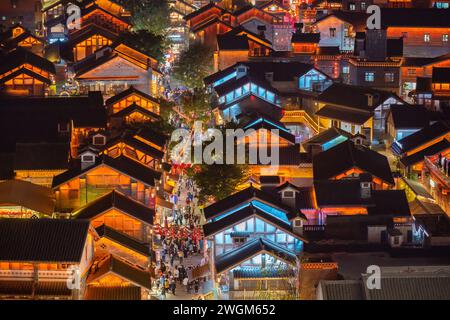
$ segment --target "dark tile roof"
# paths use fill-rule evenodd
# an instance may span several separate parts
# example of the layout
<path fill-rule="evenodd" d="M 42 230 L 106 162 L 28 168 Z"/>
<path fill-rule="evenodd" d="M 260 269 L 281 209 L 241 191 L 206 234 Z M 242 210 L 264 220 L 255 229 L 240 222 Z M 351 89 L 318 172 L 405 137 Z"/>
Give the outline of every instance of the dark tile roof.
<path fill-rule="evenodd" d="M 446 139 L 444 139 L 428 147 L 409 156 L 402 157 L 400 160 L 402 164 L 406 167 L 411 166 L 419 162 L 423 161 L 425 156 L 430 156 L 438 154 L 448 149 L 450 149 L 450 142 Z"/>
<path fill-rule="evenodd" d="M 356 110 L 350 110 L 327 104 L 317 111 L 315 115 L 322 117 L 342 121 L 359 125 L 363 124 L 373 116 L 372 111 Z"/>
<path fill-rule="evenodd" d="M 52 219 L 0 219 L 0 252 L 0 261 L 46 262 L 75 263 L 80 263 L 84 250 L 90 223 L 87 221 L 83 221 Z"/>
<path fill-rule="evenodd" d="M 256 131 L 260 129 L 265 129 L 269 131 L 272 130 L 278 130 L 278 136 L 292 144 L 295 144 L 295 135 L 291 134 L 284 124 L 272 118 L 265 116 L 257 116 L 254 117 L 244 124 L 242 126 L 245 130 L 249 129 L 253 129 Z"/>
<path fill-rule="evenodd" d="M 446 10 L 426 8 L 381 8 L 381 23 L 383 27 L 450 27 L 450 11 Z"/>
<path fill-rule="evenodd" d="M 320 39 L 320 33 L 293 33 L 291 39 L 291 43 L 319 43 Z"/>
<path fill-rule="evenodd" d="M 362 207 L 367 208 L 368 215 L 373 216 L 410 216 L 410 210 L 406 195 L 404 190 L 371 190 L 371 198 L 361 198 L 360 180 L 356 179 L 343 179 L 341 180 L 315 181 L 314 185 L 318 208 L 323 208 Z"/>
<path fill-rule="evenodd" d="M 17 143 L 15 148 L 14 165 L 14 170 L 68 170 L 70 153 L 70 148 L 68 143 Z"/>
<path fill-rule="evenodd" d="M 249 50 L 249 48 L 248 39 L 246 35 L 233 35 L 223 34 L 221 35 L 217 35 L 217 39 L 218 49 L 223 51 L 230 50 Z"/>
<path fill-rule="evenodd" d="M 14 171 L 14 153 L 12 152 L 0 152 L 0 180 L 4 180 L 13 179 L 15 174 Z"/>
<path fill-rule="evenodd" d="M 52 74 L 56 73 L 54 64 L 46 59 L 35 54 L 27 50 L 21 48 L 17 48 L 17 49 L 11 52 L 4 57 L 2 57 L 2 63 L 0 66 L 0 75 L 22 65 L 23 64 L 28 63 Z"/>
<path fill-rule="evenodd" d="M 317 55 L 339 55 L 340 53 L 340 51 L 339 46 L 322 46 L 318 48 L 318 52 Z"/>
<path fill-rule="evenodd" d="M 113 241 L 129 249 L 147 257 L 151 257 L 150 249 L 148 246 L 140 242 L 124 233 L 115 230 L 105 225 L 102 225 L 98 227 L 97 226 L 96 230 L 99 236 Z"/>
<path fill-rule="evenodd" d="M 390 57 L 403 57 L 403 38 L 400 38 L 396 39 L 387 39 L 387 56 Z"/>
<path fill-rule="evenodd" d="M 184 17 L 185 20 L 189 20 L 213 8 L 217 8 L 222 14 L 228 11 L 226 11 L 226 10 L 221 7 L 217 5 L 213 2 L 212 1 L 207 4 L 208 5 L 203 6 L 197 10 L 189 14 Z"/>
<path fill-rule="evenodd" d="M 273 73 L 273 81 L 293 81 L 297 78 L 305 74 L 315 67 L 313 65 L 294 61 L 285 62 L 281 61 L 244 61 L 242 62 L 238 62 L 231 66 L 223 70 L 213 74 L 205 78 L 204 82 L 208 85 L 222 78 L 226 75 L 232 73 L 238 66 L 242 65 L 248 67 L 247 74 L 253 79 L 257 79 L 263 82 L 266 82 L 266 73 Z M 225 83 L 232 81 L 231 79 Z"/>
<path fill-rule="evenodd" d="M 146 99 L 154 102 L 158 104 L 159 104 L 159 100 L 150 95 L 138 90 L 132 86 L 129 87 L 129 88 L 117 94 L 110 98 L 105 101 L 105 105 L 110 106 L 132 94 L 135 94 L 142 97 Z"/>
<path fill-rule="evenodd" d="M 120 136 L 116 138 L 109 140 L 107 144 L 104 146 L 103 150 L 109 149 L 110 148 L 120 143 L 124 143 L 144 153 L 145 154 L 157 159 L 162 159 L 164 156 L 164 152 L 157 149 L 137 139 L 132 135 L 128 135 L 124 136 Z"/>
<path fill-rule="evenodd" d="M 319 95 L 318 100 L 323 103 L 349 107 L 355 109 L 360 109 L 369 111 L 373 111 L 378 106 L 390 97 L 395 98 L 401 101 L 399 97 L 392 93 L 367 87 L 355 86 L 338 83 L 334 83 Z M 373 106 L 368 106 L 368 95 L 372 95 L 374 97 L 373 102 Z"/>
<path fill-rule="evenodd" d="M 251 240 L 246 243 L 215 258 L 215 267 L 217 273 L 221 273 L 245 261 L 260 252 L 266 252 L 294 266 L 295 266 L 297 258 L 295 254 L 286 248 L 282 247 L 274 242 L 264 238 L 259 238 Z"/>
<path fill-rule="evenodd" d="M 264 202 L 272 204 L 274 206 L 284 210 L 285 211 L 291 211 L 282 204 L 280 199 L 275 195 L 258 189 L 252 186 L 235 193 L 204 208 L 204 213 L 206 220 L 210 220 L 224 212 L 240 205 L 248 202 L 252 199 L 255 198 L 259 199 Z"/>
<path fill-rule="evenodd" d="M 56 201 L 54 194 L 50 188 L 34 184 L 30 182 L 22 180 L 7 180 L 0 183 L 0 204 L 21 206 L 49 216 L 53 215 Z"/>
<path fill-rule="evenodd" d="M 430 112 L 424 106 L 420 105 L 390 105 L 390 111 L 395 128 L 397 129 L 422 128 L 428 125 L 430 120 Z"/>
<path fill-rule="evenodd" d="M 271 41 L 270 41 L 263 35 L 254 32 L 248 29 L 241 25 L 239 25 L 226 33 L 226 35 L 247 35 L 248 37 L 248 41 L 254 42 L 255 41 L 264 46 L 267 48 L 272 49 L 271 45 L 272 45 Z"/>
<path fill-rule="evenodd" d="M 67 124 L 72 120 L 75 127 L 102 128 L 106 128 L 106 110 L 103 106 L 103 99 L 100 92 L 92 92 L 87 96 L 65 97 L 0 97 L 0 150 L 5 150 L 14 151 L 17 142 L 28 143 L 55 142 L 69 142 L 69 134 L 63 135 L 58 132 L 58 124 Z"/>
<path fill-rule="evenodd" d="M 116 300 L 141 300 L 141 288 L 136 286 L 122 286 L 118 287 L 106 286 L 88 286 L 85 295 L 85 300 L 109 300 L 107 301 Z"/>
<path fill-rule="evenodd" d="M 24 27 L 20 25 L 23 28 L 24 32 L 19 35 L 15 37 L 13 37 L 13 32 L 12 34 L 13 29 L 17 27 L 19 25 L 16 25 L 11 27 L 7 30 L 4 33 L 0 34 L 0 47 L 2 47 L 6 49 L 6 50 L 10 50 L 15 48 L 18 47 L 19 43 L 24 40 L 25 40 L 29 37 L 31 37 L 38 41 L 40 41 L 43 45 L 43 39 L 39 38 L 32 34 L 29 30 Z"/>
<path fill-rule="evenodd" d="M 153 119 L 158 120 L 161 118 L 159 115 L 144 108 L 140 106 L 135 103 L 132 103 L 132 104 L 118 112 L 112 115 L 112 117 L 117 117 L 122 118 L 127 116 L 135 112 L 141 113 L 143 115 Z"/>
<path fill-rule="evenodd" d="M 440 272 L 425 272 L 421 274 L 401 274 L 383 275 L 382 271 L 381 284 L 380 282 L 381 289 L 377 290 L 365 290 L 367 300 L 450 300 L 450 277 L 447 271 Z M 362 281 L 363 282 L 367 281 L 367 275 L 364 275 Z"/>
<path fill-rule="evenodd" d="M 399 155 L 405 153 L 414 149 L 424 144 L 440 137 L 450 132 L 450 125 L 443 121 L 439 121 L 428 126 L 396 142 L 392 145 L 392 149 L 395 153 Z"/>
<path fill-rule="evenodd" d="M 112 158 L 103 154 L 94 165 L 83 170 L 82 171 L 80 162 L 77 166 L 54 177 L 53 180 L 52 187 L 54 188 L 72 179 L 101 165 L 105 165 L 112 168 L 148 185 L 153 186 L 155 185 L 155 180 L 160 180 L 161 173 L 152 169 L 125 156 L 120 156 L 116 158 Z"/>
<path fill-rule="evenodd" d="M 432 82 L 435 83 L 450 83 L 450 68 L 439 68 L 433 67 L 432 76 Z M 450 19 L 450 14 L 449 17 Z"/>
<path fill-rule="evenodd" d="M 322 294 L 324 300 L 364 300 L 364 288 L 362 282 L 358 280 L 327 280 L 325 281 L 321 281 L 319 285 L 320 285 Z"/>
<path fill-rule="evenodd" d="M 357 168 L 372 175 L 381 179 L 392 186 L 394 182 L 392 174 L 387 158 L 383 155 L 363 146 L 357 146 L 351 141 L 348 140 L 316 155 L 313 159 L 313 171 L 315 180 L 319 180 L 330 179 L 353 168 Z"/>
<path fill-rule="evenodd" d="M 73 61 L 74 59 L 73 54 L 73 50 L 76 45 L 81 42 L 95 35 L 100 35 L 112 41 L 116 40 L 118 36 L 113 32 L 97 25 L 93 24 L 85 27 L 70 34 L 70 40 L 62 44 L 61 50 L 61 54 L 66 60 Z"/>
<path fill-rule="evenodd" d="M 372 199 L 374 206 L 368 207 L 368 215 L 375 216 L 380 216 L 387 215 L 399 217 L 400 216 L 411 216 L 411 214 L 408 202 L 406 195 L 405 190 L 372 190 Z"/>
<path fill-rule="evenodd" d="M 150 225 L 153 224 L 154 210 L 134 200 L 115 190 L 114 190 L 109 193 L 89 203 L 85 206 L 79 209 L 75 210 L 72 214 L 76 219 L 80 220 L 88 219 L 90 220 L 94 218 L 108 210 L 115 208 L 130 216 Z"/>
<path fill-rule="evenodd" d="M 450 59 L 450 54 L 446 54 L 432 58 L 424 57 L 406 57 L 404 58 L 404 62 L 402 66 L 406 67 L 409 66 L 423 67 L 429 65 Z"/>
<path fill-rule="evenodd" d="M 319 208 L 326 207 L 342 207 L 361 206 L 365 207 L 371 205 L 370 199 L 365 199 L 361 198 L 360 180 L 356 179 L 343 179 L 341 180 L 328 180 L 314 181 L 315 196 L 317 200 L 317 204 Z"/>
<path fill-rule="evenodd" d="M 128 281 L 137 286 L 142 287 L 146 289 L 151 289 L 151 284 L 150 275 L 149 271 L 145 271 L 137 268 L 111 255 L 110 257 L 100 263 L 97 269 L 92 269 L 91 267 L 91 272 L 87 280 L 88 284 L 111 272 Z"/>
<path fill-rule="evenodd" d="M 72 294 L 72 290 L 67 287 L 67 283 L 64 281 L 38 281 L 35 285 L 32 281 L 24 280 L 0 280 L 0 296 L 8 297 L 12 297 L 23 296 L 28 298 L 33 297 L 36 299 L 52 297 L 62 297 L 66 299 L 71 298 Z"/>
<path fill-rule="evenodd" d="M 137 131 L 136 136 L 140 137 L 148 141 L 150 141 L 161 147 L 164 147 L 167 142 L 168 142 L 169 138 L 168 136 L 160 132 L 158 132 L 148 127 L 142 127 Z"/>
<path fill-rule="evenodd" d="M 280 177 L 275 175 L 276 176 L 260 176 L 259 179 L 261 184 L 277 184 L 277 186 L 280 182 Z"/>
<path fill-rule="evenodd" d="M 311 138 L 307 140 L 302 143 L 304 145 L 318 144 L 321 145 L 330 141 L 340 136 L 345 136 L 343 137 L 351 138 L 352 136 L 351 134 L 343 130 L 333 126 L 333 127 L 319 133 Z"/>
<path fill-rule="evenodd" d="M 263 211 L 250 204 L 250 205 L 239 210 L 230 215 L 226 216 L 219 220 L 214 222 L 207 223 L 203 226 L 203 230 L 206 237 L 208 237 L 229 228 L 233 225 L 246 220 L 254 215 L 255 215 L 269 222 L 274 225 L 278 228 L 298 238 L 300 238 L 299 236 L 294 234 L 291 226 L 289 223 L 282 221 L 274 216 Z"/>

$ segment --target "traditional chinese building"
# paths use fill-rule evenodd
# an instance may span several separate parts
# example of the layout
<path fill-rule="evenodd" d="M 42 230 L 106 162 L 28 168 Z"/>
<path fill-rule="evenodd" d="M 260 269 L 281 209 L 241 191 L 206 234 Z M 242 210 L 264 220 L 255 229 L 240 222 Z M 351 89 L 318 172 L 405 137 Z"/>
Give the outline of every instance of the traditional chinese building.
<path fill-rule="evenodd" d="M 87 221 L 80 221 L 61 219 L 0 219 L 0 228 L 2 236 L 0 240 L 0 246 L 2 250 L 0 257 L 0 297 L 7 299 L 32 299 L 47 300 L 74 299 L 78 300 L 83 299 L 87 276 L 94 258 L 94 239 L 97 234 Z"/>
<path fill-rule="evenodd" d="M 90 90 L 100 90 L 107 96 L 112 96 L 123 91 L 131 86 L 147 94 L 157 97 L 161 94 L 162 87 L 160 81 L 162 75 L 158 68 L 158 63 L 155 58 L 121 43 L 116 43 L 109 47 L 105 47 L 73 65 L 73 71 L 74 79 L 80 83 L 80 92 L 86 92 Z"/>
<path fill-rule="evenodd" d="M 21 48 L 19 48 L 10 52 L 2 59 L 3 62 L 0 68 L 0 89 L 4 92 L 10 95 L 26 95 L 43 96 L 48 94 L 52 91 L 51 87 L 54 83 L 55 67 L 50 61 L 31 52 Z"/>
<path fill-rule="evenodd" d="M 205 217 L 207 221 L 203 228 L 208 241 L 212 276 L 217 286 L 221 286 L 232 297 L 241 297 L 242 291 L 280 290 L 289 291 L 289 278 L 294 277 L 297 261 L 297 256 L 302 250 L 304 238 L 301 236 L 300 227 L 294 226 L 290 219 L 303 219 L 304 215 L 300 211 L 283 204 L 278 195 L 266 192 L 250 187 L 213 204 L 204 209 Z M 262 284 L 262 280 L 270 283 Z M 297 225 L 302 226 L 301 221 Z"/>

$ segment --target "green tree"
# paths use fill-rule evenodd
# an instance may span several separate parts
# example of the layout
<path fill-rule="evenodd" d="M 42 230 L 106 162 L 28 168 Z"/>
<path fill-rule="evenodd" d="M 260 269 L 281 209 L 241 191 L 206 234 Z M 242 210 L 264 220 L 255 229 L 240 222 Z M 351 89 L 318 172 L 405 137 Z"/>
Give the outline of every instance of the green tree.
<path fill-rule="evenodd" d="M 164 53 L 169 45 L 167 40 L 165 36 L 161 35 L 157 35 L 145 30 L 138 30 L 138 31 L 122 33 L 119 38 L 118 41 L 138 50 L 153 57 L 160 63 L 164 61 Z"/>
<path fill-rule="evenodd" d="M 225 148 L 223 154 L 215 154 L 216 163 L 210 164 L 201 164 L 195 165 L 188 171 L 188 175 L 192 177 L 196 185 L 200 190 L 198 198 L 199 202 L 203 204 L 210 200 L 217 201 L 225 198 L 239 190 L 239 187 L 248 182 L 250 171 L 247 164 L 226 164 L 225 162 L 227 149 L 226 142 L 226 129 L 235 129 L 236 127 L 233 123 L 220 128 L 224 139 L 223 144 Z M 194 157 L 194 151 L 190 153 Z M 237 156 L 235 152 L 235 160 L 237 160 Z M 204 143 L 205 148 L 206 143 Z"/>
<path fill-rule="evenodd" d="M 169 16 L 169 8 L 167 0 L 127 0 L 127 6 L 131 12 L 131 21 L 134 30 L 145 30 L 157 35 L 165 35 L 170 25 Z"/>
<path fill-rule="evenodd" d="M 196 42 L 189 47 L 188 49 L 181 53 L 179 58 L 174 67 L 173 74 L 173 78 L 183 83 L 187 87 L 193 89 L 198 89 L 203 87 L 203 79 L 213 72 L 213 53 L 212 49 L 198 42 Z"/>
<path fill-rule="evenodd" d="M 200 120 L 205 122 L 210 120 L 212 114 L 211 111 L 211 103 L 210 101 L 211 97 L 206 90 L 202 89 L 195 89 L 191 91 L 186 91 L 181 97 L 181 109 L 182 113 L 189 117 L 192 122 Z"/>

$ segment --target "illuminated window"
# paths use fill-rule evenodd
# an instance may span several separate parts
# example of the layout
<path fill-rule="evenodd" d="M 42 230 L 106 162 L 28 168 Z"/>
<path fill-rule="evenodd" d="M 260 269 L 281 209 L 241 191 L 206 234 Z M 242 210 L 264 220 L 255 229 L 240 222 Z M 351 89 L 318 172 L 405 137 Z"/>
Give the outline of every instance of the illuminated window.
<path fill-rule="evenodd" d="M 424 34 L 424 42 L 430 42 L 430 34 Z"/>
<path fill-rule="evenodd" d="M 448 34 L 443 34 L 442 37 L 442 41 L 444 42 L 448 42 L 449 37 Z"/>
<path fill-rule="evenodd" d="M 329 29 L 330 35 L 331 39 L 332 38 L 336 37 L 336 28 L 331 28 Z"/>
<path fill-rule="evenodd" d="M 390 82 L 390 83 L 394 82 L 394 73 L 385 73 L 385 82 Z"/>
<path fill-rule="evenodd" d="M 374 72 L 365 72 L 365 81 L 368 82 L 374 82 Z"/>

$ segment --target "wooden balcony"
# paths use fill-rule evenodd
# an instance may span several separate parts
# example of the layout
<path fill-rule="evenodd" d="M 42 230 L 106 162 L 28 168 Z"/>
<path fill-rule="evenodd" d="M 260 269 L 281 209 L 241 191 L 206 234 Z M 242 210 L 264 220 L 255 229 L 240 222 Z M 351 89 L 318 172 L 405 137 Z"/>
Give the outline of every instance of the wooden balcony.
<path fill-rule="evenodd" d="M 445 189 L 450 189 L 450 177 L 445 173 L 444 173 L 443 169 L 438 167 L 434 162 L 427 157 L 425 157 L 425 162 L 424 162 L 426 166 L 430 172 L 431 175 L 435 178 L 442 184 Z"/>

